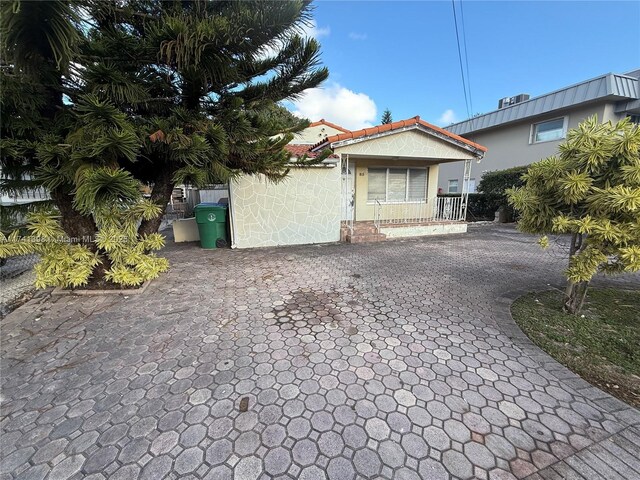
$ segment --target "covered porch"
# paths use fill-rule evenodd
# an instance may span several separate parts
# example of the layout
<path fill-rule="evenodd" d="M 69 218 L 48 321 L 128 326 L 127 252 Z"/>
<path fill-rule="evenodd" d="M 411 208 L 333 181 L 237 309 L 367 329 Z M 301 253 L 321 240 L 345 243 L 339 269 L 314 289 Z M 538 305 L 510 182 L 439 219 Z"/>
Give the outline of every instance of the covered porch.
<path fill-rule="evenodd" d="M 350 242 L 379 241 L 387 238 L 445 234 L 466 232 L 467 188 L 473 161 L 481 159 L 487 148 L 422 121 L 418 116 L 410 119 L 330 137 L 313 148 L 318 149 L 329 147 L 340 157 L 342 177 L 341 193 L 342 211 L 341 240 Z M 465 162 L 465 180 L 461 194 L 456 197 L 438 197 L 437 189 L 439 165 L 447 162 Z"/>

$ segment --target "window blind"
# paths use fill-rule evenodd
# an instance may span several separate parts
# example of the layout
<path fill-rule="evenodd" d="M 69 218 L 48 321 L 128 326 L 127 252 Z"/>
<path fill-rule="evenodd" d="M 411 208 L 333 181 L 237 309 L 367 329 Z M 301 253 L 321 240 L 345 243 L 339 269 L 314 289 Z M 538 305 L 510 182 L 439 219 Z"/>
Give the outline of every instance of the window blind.
<path fill-rule="evenodd" d="M 387 201 L 403 201 L 406 199 L 407 179 L 407 169 L 388 169 Z"/>
<path fill-rule="evenodd" d="M 421 168 L 368 168 L 368 201 L 373 201 L 377 200 L 385 202 L 422 202 L 427 200 L 427 187 L 428 173 L 427 169 Z"/>
<path fill-rule="evenodd" d="M 368 168 L 368 200 L 371 201 L 379 200 L 384 201 L 386 200 L 386 178 L 387 168 Z"/>
<path fill-rule="evenodd" d="M 408 201 L 426 201 L 427 173 L 427 169 L 409 169 Z"/>

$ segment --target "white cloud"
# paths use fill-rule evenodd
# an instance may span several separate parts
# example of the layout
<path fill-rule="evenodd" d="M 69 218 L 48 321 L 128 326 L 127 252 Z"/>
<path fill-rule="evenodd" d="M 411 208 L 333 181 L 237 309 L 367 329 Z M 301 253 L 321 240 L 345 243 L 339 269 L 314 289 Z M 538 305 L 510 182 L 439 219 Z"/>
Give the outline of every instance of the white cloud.
<path fill-rule="evenodd" d="M 317 22 L 312 19 L 306 25 L 302 25 L 300 30 L 296 31 L 304 38 L 311 38 L 320 39 L 318 38 L 329 36 L 331 31 L 329 26 L 323 27 L 318 27 Z M 260 59 L 262 59 L 274 56 L 278 54 L 282 47 L 282 43 L 281 42 L 263 48 L 259 56 Z"/>
<path fill-rule="evenodd" d="M 446 109 L 439 118 L 438 120 L 438 124 L 442 126 L 447 126 L 457 121 L 457 118 L 455 112 L 451 109 Z"/>
<path fill-rule="evenodd" d="M 302 35 L 308 37 L 319 39 L 319 38 L 329 36 L 331 32 L 330 26 L 322 27 L 318 27 L 317 22 L 312 19 L 308 25 L 303 26 L 303 31 Z"/>
<path fill-rule="evenodd" d="M 367 95 L 363 93 L 357 93 L 338 84 L 334 83 L 326 88 L 315 88 L 305 91 L 302 97 L 293 103 L 293 112 L 296 116 L 307 118 L 312 121 L 317 121 L 323 118 L 328 121 L 339 125 L 345 128 L 354 130 L 372 126 L 377 118 L 377 110 L 375 102 Z"/>
<path fill-rule="evenodd" d="M 368 38 L 366 33 L 364 33 L 350 32 L 348 36 L 349 36 L 350 39 L 360 41 L 366 40 Z"/>

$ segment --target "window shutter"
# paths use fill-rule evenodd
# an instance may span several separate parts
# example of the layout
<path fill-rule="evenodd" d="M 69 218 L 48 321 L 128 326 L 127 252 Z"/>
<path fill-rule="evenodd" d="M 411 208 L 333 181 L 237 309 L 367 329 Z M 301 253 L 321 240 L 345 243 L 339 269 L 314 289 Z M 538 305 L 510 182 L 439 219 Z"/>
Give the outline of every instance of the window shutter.
<path fill-rule="evenodd" d="M 386 183 L 386 168 L 368 168 L 368 200 L 371 201 L 378 200 L 385 201 Z"/>
<path fill-rule="evenodd" d="M 408 201 L 426 201 L 427 179 L 427 169 L 409 169 L 409 178 Z"/>
<path fill-rule="evenodd" d="M 407 169 L 389 169 L 388 188 L 387 201 L 405 201 L 406 197 L 407 177 Z"/>

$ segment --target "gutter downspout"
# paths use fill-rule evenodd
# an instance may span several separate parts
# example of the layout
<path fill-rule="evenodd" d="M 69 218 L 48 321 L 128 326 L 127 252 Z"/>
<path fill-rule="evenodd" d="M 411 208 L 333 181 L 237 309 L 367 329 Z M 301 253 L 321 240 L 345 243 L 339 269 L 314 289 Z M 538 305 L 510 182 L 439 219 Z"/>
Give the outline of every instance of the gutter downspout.
<path fill-rule="evenodd" d="M 230 179 L 228 184 L 229 196 L 229 207 L 228 205 L 229 213 L 230 225 L 231 247 L 232 249 L 236 249 L 237 247 L 235 236 L 236 229 L 235 226 L 235 218 L 233 212 L 233 202 L 232 185 L 234 180 Z"/>

